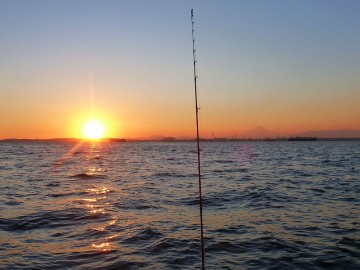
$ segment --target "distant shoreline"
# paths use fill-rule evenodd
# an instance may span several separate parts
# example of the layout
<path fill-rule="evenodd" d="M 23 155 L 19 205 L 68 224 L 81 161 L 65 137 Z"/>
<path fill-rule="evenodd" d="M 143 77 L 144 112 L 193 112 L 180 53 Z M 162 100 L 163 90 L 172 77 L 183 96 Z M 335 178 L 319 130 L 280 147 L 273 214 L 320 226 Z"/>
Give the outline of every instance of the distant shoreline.
<path fill-rule="evenodd" d="M 120 138 L 106 138 L 99 140 L 92 140 L 76 138 L 60 138 L 38 139 L 26 139 L 11 138 L 7 139 L 0 139 L 0 142 L 51 142 L 68 143 L 91 142 L 104 142 L 117 143 L 140 142 L 192 142 L 197 140 L 195 139 L 178 139 L 174 138 L 168 139 L 169 138 L 149 139 L 136 139 L 126 138 L 128 139 Z M 289 141 L 288 136 L 283 138 L 243 138 L 239 139 L 227 138 L 216 138 L 212 139 L 206 138 L 201 139 L 202 142 L 241 142 L 262 141 L 266 142 L 271 141 Z M 317 141 L 360 141 L 360 138 L 317 138 Z"/>

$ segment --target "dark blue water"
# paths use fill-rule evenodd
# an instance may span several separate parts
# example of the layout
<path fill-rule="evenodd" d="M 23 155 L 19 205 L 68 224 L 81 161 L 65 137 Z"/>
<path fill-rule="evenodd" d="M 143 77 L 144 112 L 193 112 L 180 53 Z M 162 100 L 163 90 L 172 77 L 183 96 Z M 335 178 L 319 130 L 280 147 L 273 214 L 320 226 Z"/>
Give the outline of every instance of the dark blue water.
<path fill-rule="evenodd" d="M 196 147 L 194 143 L 103 143 L 97 144 L 39 143 L 0 143 L 0 255 L 1 269 L 199 269 L 201 265 L 199 217 L 197 187 Z M 210 142 L 202 144 L 206 269 L 360 269 L 360 142 Z"/>

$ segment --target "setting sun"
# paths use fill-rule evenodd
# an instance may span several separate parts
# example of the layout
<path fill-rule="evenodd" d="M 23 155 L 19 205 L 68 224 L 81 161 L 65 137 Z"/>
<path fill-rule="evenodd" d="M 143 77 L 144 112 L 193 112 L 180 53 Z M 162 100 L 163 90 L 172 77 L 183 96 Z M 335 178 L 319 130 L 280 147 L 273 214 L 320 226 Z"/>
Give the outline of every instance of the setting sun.
<path fill-rule="evenodd" d="M 97 120 L 91 120 L 87 122 L 86 122 L 85 126 L 84 124 L 83 133 L 84 137 L 88 139 L 99 139 L 103 137 L 105 129 L 104 128 L 103 124 Z"/>

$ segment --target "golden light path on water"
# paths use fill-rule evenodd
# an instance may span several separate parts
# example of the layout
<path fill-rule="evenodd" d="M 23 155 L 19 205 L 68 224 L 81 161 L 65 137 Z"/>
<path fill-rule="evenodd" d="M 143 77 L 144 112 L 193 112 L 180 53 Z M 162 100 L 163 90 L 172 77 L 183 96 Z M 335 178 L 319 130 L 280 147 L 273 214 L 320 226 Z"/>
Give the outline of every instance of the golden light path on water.
<path fill-rule="evenodd" d="M 101 163 L 103 153 L 101 151 L 103 144 L 95 141 L 88 142 L 84 141 L 77 144 L 66 154 L 65 159 L 77 154 L 77 151 L 83 151 L 87 154 L 83 157 L 86 162 L 94 162 L 95 160 L 96 165 L 87 166 L 83 167 L 83 172 L 79 174 L 84 178 L 82 179 L 91 183 L 94 179 L 99 180 L 95 186 L 85 188 L 83 196 L 73 200 L 79 208 L 85 208 L 88 213 L 88 218 L 91 220 L 105 217 L 109 217 L 103 222 L 97 222 L 97 224 L 89 225 L 88 230 L 92 231 L 97 236 L 89 242 L 89 246 L 81 252 L 88 252 L 92 250 L 101 253 L 109 253 L 119 251 L 124 252 L 125 254 L 133 252 L 133 248 L 128 247 L 124 245 L 119 246 L 118 242 L 122 239 L 132 239 L 138 230 L 135 228 L 141 224 L 145 224 L 152 221 L 150 217 L 134 215 L 130 215 L 125 218 L 112 209 L 112 202 L 113 198 L 109 198 L 113 192 L 119 193 L 119 200 L 133 196 L 129 192 L 111 187 L 101 183 L 101 179 L 104 178 L 106 173 L 110 168 L 104 168 Z"/>
<path fill-rule="evenodd" d="M 104 187 L 100 187 L 96 188 L 89 188 L 85 189 L 86 194 L 87 194 L 86 198 L 79 199 L 78 202 L 88 209 L 89 215 L 102 215 L 107 214 L 106 207 L 110 204 L 106 202 L 107 198 L 107 194 L 111 192 L 111 189 Z M 105 241 L 96 242 L 91 244 L 91 247 L 99 252 L 111 252 L 119 249 L 111 243 L 111 240 L 114 240 L 121 235 L 117 233 L 105 237 Z M 100 233 L 105 233 L 108 228 L 115 225 L 118 221 L 118 217 L 116 215 L 111 217 L 111 221 L 109 221 L 104 225 L 98 226 L 92 229 Z M 98 171 L 103 171 L 102 169 L 93 167 L 88 170 L 88 174 L 90 175 L 96 176 Z"/>
<path fill-rule="evenodd" d="M 89 152 L 85 158 L 85 160 L 89 160 L 96 159 L 100 157 L 97 152 L 98 142 L 95 140 L 100 138 L 99 136 L 103 134 L 103 128 L 99 122 L 90 120 L 84 127 L 84 134 L 90 141 L 81 140 L 77 143 L 58 160 L 53 164 L 53 170 L 61 166 L 75 154 L 83 148 L 88 146 Z M 107 194 L 113 191 L 113 190 L 105 186 L 87 188 L 82 192 L 86 194 L 85 198 L 78 198 L 73 200 L 76 204 L 77 207 L 86 208 L 90 216 L 99 216 L 108 214 L 106 207 L 110 204 L 106 201 L 108 198 Z M 104 241 L 93 243 L 87 248 L 84 247 L 82 250 L 74 249 L 74 252 L 86 252 L 90 250 L 95 250 L 98 252 L 110 252 L 118 250 L 118 248 L 110 242 L 122 235 L 119 232 L 105 237 Z M 86 177 L 101 177 L 106 170 L 97 166 L 91 166 L 86 168 L 84 173 L 80 175 Z M 104 225 L 88 228 L 99 233 L 105 233 L 108 228 L 115 225 L 118 221 L 118 217 L 116 215 L 112 217 L 110 222 L 108 222 Z"/>

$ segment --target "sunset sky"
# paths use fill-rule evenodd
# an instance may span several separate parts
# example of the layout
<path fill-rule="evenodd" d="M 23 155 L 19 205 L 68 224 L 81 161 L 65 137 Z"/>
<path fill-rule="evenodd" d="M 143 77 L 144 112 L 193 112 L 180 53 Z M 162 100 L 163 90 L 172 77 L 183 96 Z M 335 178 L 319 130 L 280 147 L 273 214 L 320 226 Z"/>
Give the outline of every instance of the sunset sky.
<path fill-rule="evenodd" d="M 193 1 L 149 1 L 145 0 L 91 1 L 33 1 L 1 0 L 0 5 L 0 138 L 34 138 L 81 137 L 84 123 L 93 117 L 104 123 L 107 137 L 143 137 L 156 135 L 175 136 L 195 136 L 195 124 L 190 9 L 194 8 L 199 82 L 198 86 L 201 111 L 200 127 L 202 136 L 230 136 L 260 126 L 286 135 L 308 130 L 341 129 L 360 129 L 360 1 L 303 0 Z"/>

